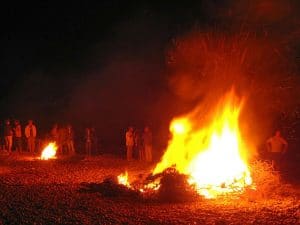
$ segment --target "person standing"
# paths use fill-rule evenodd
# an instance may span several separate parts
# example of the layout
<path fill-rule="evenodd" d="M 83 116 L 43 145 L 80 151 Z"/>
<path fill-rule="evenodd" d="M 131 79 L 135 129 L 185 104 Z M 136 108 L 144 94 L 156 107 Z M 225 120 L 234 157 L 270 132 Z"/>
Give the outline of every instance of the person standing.
<path fill-rule="evenodd" d="M 85 147 L 86 153 L 88 157 L 91 157 L 92 153 L 91 155 L 92 141 L 92 137 L 91 130 L 90 128 L 86 128 L 85 131 Z"/>
<path fill-rule="evenodd" d="M 35 151 L 35 140 L 37 132 L 36 127 L 33 123 L 33 121 L 31 120 L 29 120 L 27 126 L 25 128 L 25 134 L 27 141 L 27 146 L 30 153 L 34 153 Z"/>
<path fill-rule="evenodd" d="M 13 130 L 12 128 L 9 120 L 6 120 L 5 122 L 4 131 L 5 147 L 6 151 L 7 150 L 10 154 L 12 149 L 13 134 Z"/>
<path fill-rule="evenodd" d="M 133 127 L 129 127 L 125 135 L 126 143 L 126 150 L 127 160 L 130 161 L 132 160 L 133 154 L 134 140 Z"/>
<path fill-rule="evenodd" d="M 134 135 L 134 151 L 139 161 L 140 159 L 140 161 L 144 160 L 144 152 L 142 140 L 141 133 L 139 130 L 135 130 Z"/>
<path fill-rule="evenodd" d="M 56 122 L 51 129 L 50 133 L 50 137 L 52 141 L 56 142 L 57 146 L 58 144 L 58 138 L 59 134 L 58 129 L 58 125 Z"/>
<path fill-rule="evenodd" d="M 75 154 L 74 143 L 74 133 L 71 125 L 68 125 L 67 127 L 66 134 L 67 138 L 66 136 L 67 141 L 66 139 L 67 152 L 69 155 L 73 155 Z"/>
<path fill-rule="evenodd" d="M 94 151 L 94 154 L 99 154 L 98 143 L 98 137 L 96 131 L 97 130 L 93 127 L 90 129 L 91 133 L 91 139 L 92 143 L 91 143 L 93 151 Z"/>
<path fill-rule="evenodd" d="M 287 141 L 282 137 L 280 132 L 281 131 L 277 130 L 274 136 L 269 138 L 266 143 L 267 145 L 267 149 L 269 153 L 271 161 L 272 161 L 272 165 L 277 168 L 281 165 L 283 157 L 287 151 L 288 145 Z"/>
<path fill-rule="evenodd" d="M 14 125 L 15 123 L 14 132 L 14 139 L 16 151 L 18 151 L 20 153 L 22 150 L 22 131 L 21 126 L 19 120 L 15 120 Z"/>
<path fill-rule="evenodd" d="M 145 161 L 150 162 L 152 161 L 152 133 L 147 125 L 144 129 L 143 138 L 144 151 Z"/>

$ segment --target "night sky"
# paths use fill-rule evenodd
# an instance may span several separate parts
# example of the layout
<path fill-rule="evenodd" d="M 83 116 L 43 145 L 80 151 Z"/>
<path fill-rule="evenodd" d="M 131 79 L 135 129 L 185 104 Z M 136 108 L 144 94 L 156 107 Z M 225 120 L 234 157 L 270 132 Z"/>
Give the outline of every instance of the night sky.
<path fill-rule="evenodd" d="M 40 2 L 36 4 L 12 4 L 4 9 L 5 29 L 1 36 L 1 60 L 2 78 L 0 82 L 0 90 L 1 118 L 21 119 L 24 123 L 30 118 L 34 119 L 38 127 L 46 132 L 55 121 L 61 124 L 71 123 L 78 127 L 95 126 L 102 130 L 116 128 L 116 133 L 120 132 L 120 128 L 126 129 L 127 125 L 145 125 L 155 118 L 148 118 L 147 112 L 153 103 L 157 101 L 161 92 L 165 92 L 165 50 L 167 45 L 174 36 L 202 17 L 201 8 L 202 3 L 198 2 L 193 4 L 157 3 L 112 0 L 114 1 L 101 1 L 96 4 L 86 3 L 58 4 L 50 2 Z"/>
<path fill-rule="evenodd" d="M 78 3 L 57 3 L 46 1 L 30 4 L 26 2 L 19 4 L 12 3 L 1 10 L 4 23 L 1 34 L 1 55 L 0 64 L 1 68 L 0 93 L 0 119 L 20 119 L 23 124 L 30 118 L 35 121 L 42 135 L 50 129 L 52 123 L 57 122 L 63 125 L 69 123 L 74 124 L 78 137 L 85 126 L 95 126 L 104 143 L 122 143 L 123 139 L 122 135 L 128 125 L 142 127 L 148 124 L 156 131 L 165 135 L 170 119 L 175 115 L 184 112 L 191 107 L 192 102 L 186 102 L 174 95 L 168 84 L 169 74 L 166 61 L 166 55 L 168 48 L 174 39 L 197 27 L 219 27 L 226 30 L 228 25 L 233 26 L 232 22 L 245 17 L 250 1 L 244 1 L 238 6 L 233 5 L 233 1 L 227 0 L 174 2 L 170 1 L 127 1 L 109 0 L 92 4 L 85 1 Z M 267 16 L 265 24 L 270 27 L 276 24 L 269 18 L 277 18 L 286 13 L 281 5 L 282 1 L 273 7 L 269 1 L 265 0 Z M 248 23 L 260 23 L 261 21 L 252 20 Z M 258 18 L 265 18 L 258 13 Z"/>

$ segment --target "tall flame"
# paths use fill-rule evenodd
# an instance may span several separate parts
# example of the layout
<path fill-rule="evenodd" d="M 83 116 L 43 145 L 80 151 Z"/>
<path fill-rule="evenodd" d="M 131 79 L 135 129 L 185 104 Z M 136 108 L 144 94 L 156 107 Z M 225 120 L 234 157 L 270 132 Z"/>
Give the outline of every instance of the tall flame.
<path fill-rule="evenodd" d="M 56 156 L 57 147 L 55 143 L 56 142 L 50 142 L 43 150 L 41 154 L 41 159 L 43 160 L 47 160 L 53 158 L 57 157 Z"/>
<path fill-rule="evenodd" d="M 208 198 L 213 198 L 225 193 L 237 191 L 242 191 L 244 187 L 250 185 L 252 181 L 249 168 L 247 162 L 247 149 L 240 132 L 239 127 L 239 116 L 243 103 L 235 95 L 232 90 L 219 103 L 211 115 L 211 120 L 209 125 L 199 129 L 199 120 L 192 114 L 179 118 L 175 119 L 171 122 L 170 129 L 173 136 L 162 159 L 154 169 L 153 174 L 159 173 L 169 167 L 174 166 L 179 172 L 190 176 L 189 183 L 195 185 L 198 193 Z"/>

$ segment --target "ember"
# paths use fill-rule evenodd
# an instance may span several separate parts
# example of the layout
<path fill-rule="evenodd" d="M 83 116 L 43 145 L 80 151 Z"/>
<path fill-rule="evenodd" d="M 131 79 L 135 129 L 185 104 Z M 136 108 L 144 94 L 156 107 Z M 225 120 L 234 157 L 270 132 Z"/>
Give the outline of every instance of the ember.
<path fill-rule="evenodd" d="M 43 150 L 41 154 L 41 160 L 46 160 L 56 158 L 56 155 L 57 147 L 55 142 L 50 142 Z"/>

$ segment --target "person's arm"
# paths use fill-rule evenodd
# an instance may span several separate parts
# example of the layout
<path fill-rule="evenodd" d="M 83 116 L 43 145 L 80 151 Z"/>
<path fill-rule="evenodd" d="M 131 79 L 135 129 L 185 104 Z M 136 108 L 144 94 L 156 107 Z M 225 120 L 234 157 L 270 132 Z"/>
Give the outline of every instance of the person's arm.
<path fill-rule="evenodd" d="M 37 131 L 36 126 L 33 126 L 34 139 L 37 135 Z"/>

